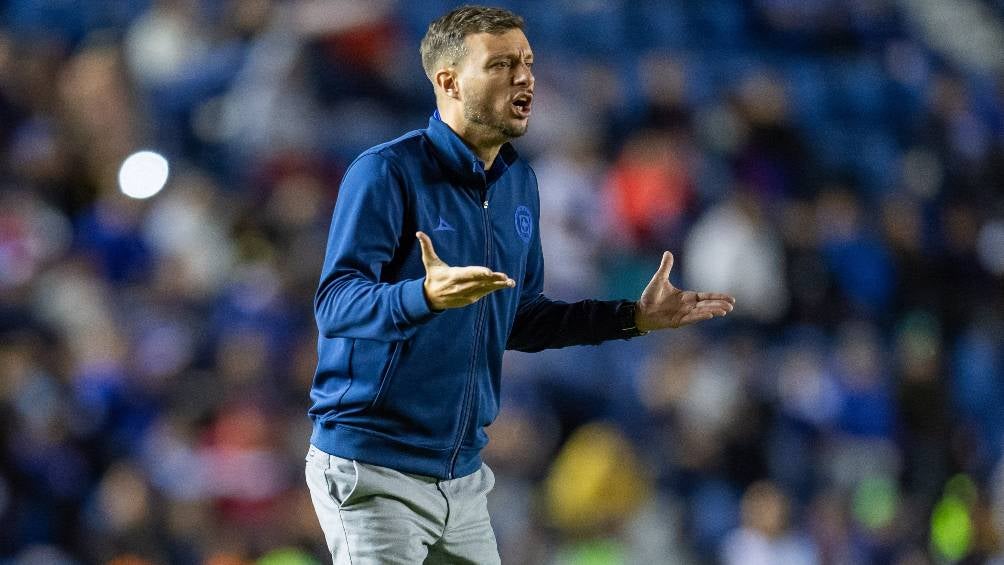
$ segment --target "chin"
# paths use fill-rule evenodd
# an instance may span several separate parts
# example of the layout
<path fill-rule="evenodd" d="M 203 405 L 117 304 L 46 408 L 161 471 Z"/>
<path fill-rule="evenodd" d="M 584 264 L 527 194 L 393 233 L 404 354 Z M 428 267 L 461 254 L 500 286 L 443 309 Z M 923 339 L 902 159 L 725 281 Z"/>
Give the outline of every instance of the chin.
<path fill-rule="evenodd" d="M 510 138 L 515 138 L 523 136 L 527 132 L 528 128 L 528 121 L 514 126 L 508 127 L 503 129 L 503 134 Z"/>

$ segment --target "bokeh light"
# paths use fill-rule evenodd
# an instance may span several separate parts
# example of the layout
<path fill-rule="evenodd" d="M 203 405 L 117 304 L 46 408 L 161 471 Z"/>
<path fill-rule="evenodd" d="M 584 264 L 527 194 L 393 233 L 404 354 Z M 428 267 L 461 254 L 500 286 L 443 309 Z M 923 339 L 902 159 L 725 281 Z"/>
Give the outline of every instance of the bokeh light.
<path fill-rule="evenodd" d="M 123 161 L 118 176 L 120 190 L 127 196 L 138 199 L 144 199 L 152 197 L 161 191 L 165 185 L 169 174 L 169 163 L 162 155 L 152 151 L 141 151 L 132 154 Z"/>

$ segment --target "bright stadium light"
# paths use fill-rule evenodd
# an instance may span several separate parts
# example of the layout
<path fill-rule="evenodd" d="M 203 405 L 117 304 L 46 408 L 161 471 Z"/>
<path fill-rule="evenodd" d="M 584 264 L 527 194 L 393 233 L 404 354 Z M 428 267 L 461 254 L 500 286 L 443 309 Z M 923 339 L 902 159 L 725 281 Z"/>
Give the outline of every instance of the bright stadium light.
<path fill-rule="evenodd" d="M 161 155 L 152 151 L 140 151 L 131 155 L 124 160 L 119 171 L 118 177 L 120 189 L 126 196 L 138 199 L 145 199 L 154 196 L 165 186 L 169 172 L 168 161 Z"/>

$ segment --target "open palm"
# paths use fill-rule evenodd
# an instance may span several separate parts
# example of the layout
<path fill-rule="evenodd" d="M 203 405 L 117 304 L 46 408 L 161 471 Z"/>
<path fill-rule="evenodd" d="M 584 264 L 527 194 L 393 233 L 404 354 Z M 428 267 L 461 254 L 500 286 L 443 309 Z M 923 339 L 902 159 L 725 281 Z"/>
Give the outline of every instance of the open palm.
<path fill-rule="evenodd" d="M 711 318 L 724 316 L 732 311 L 735 301 L 734 297 L 723 293 L 687 291 L 676 288 L 669 280 L 669 275 L 674 263 L 674 255 L 667 250 L 663 255 L 660 267 L 644 290 L 637 304 L 635 319 L 638 330 L 644 332 L 666 328 L 676 328 Z"/>
<path fill-rule="evenodd" d="M 428 235 L 420 231 L 415 234 L 420 244 L 423 264 L 426 270 L 426 277 L 423 287 L 428 302 L 432 310 L 439 311 L 451 308 L 461 308 L 473 304 L 489 293 L 516 286 L 514 280 L 504 273 L 496 272 L 482 266 L 466 266 L 460 267 L 450 266 L 438 256 Z"/>

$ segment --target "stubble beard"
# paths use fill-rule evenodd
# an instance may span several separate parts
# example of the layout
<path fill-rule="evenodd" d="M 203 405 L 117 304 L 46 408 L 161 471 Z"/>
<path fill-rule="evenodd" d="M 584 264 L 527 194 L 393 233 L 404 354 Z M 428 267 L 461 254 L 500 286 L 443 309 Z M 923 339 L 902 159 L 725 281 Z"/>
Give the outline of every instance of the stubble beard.
<path fill-rule="evenodd" d="M 491 105 L 482 100 L 469 98 L 464 101 L 463 110 L 465 120 L 473 124 L 477 124 L 482 131 L 502 143 L 526 134 L 528 124 L 524 123 L 521 128 L 514 128 L 507 123 L 505 117 L 498 115 L 492 110 Z"/>

